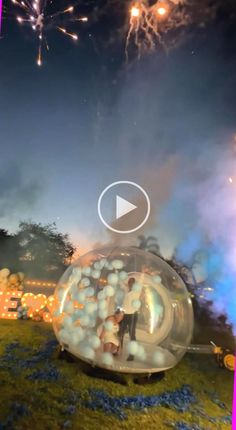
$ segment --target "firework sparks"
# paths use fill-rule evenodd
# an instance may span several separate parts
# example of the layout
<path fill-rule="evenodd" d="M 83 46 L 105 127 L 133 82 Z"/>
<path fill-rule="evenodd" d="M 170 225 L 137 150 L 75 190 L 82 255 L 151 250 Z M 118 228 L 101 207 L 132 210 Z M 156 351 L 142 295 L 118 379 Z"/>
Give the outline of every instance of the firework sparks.
<path fill-rule="evenodd" d="M 38 46 L 37 65 L 42 67 L 42 53 L 44 48 L 49 49 L 46 36 L 49 29 L 53 29 L 58 31 L 76 41 L 78 40 L 78 35 L 69 31 L 60 25 L 64 21 L 76 22 L 77 21 L 88 22 L 88 17 L 79 17 L 74 14 L 75 6 L 71 5 L 61 10 L 55 10 L 52 0 L 12 0 L 12 2 L 22 13 L 15 16 L 19 24 L 30 26 L 38 40 Z"/>
<path fill-rule="evenodd" d="M 162 24 L 164 20 L 167 20 L 170 15 L 171 11 L 170 2 L 168 1 L 161 2 L 158 0 L 153 6 L 149 6 L 148 0 L 139 0 L 131 6 L 130 13 L 130 22 L 129 29 L 126 42 L 126 56 L 128 59 L 128 48 L 132 39 L 137 49 L 138 47 L 139 57 L 142 51 L 153 50 L 157 43 L 162 44 L 161 29 Z M 172 9 L 175 8 L 175 4 L 172 2 Z"/>
<path fill-rule="evenodd" d="M 175 45 L 176 41 L 176 30 L 185 27 L 198 18 L 195 17 L 202 12 L 203 17 L 207 19 L 208 11 L 199 4 L 198 10 L 193 10 L 193 4 L 187 0 L 156 0 L 154 4 L 150 5 L 150 0 L 137 0 L 130 5 L 129 14 L 130 16 L 128 33 L 126 41 L 126 56 L 128 59 L 129 50 L 131 45 L 135 46 L 138 52 L 139 58 L 142 52 L 153 50 L 158 46 L 166 47 L 165 38 L 166 35 L 172 33 L 173 40 L 169 37 L 167 46 Z"/>

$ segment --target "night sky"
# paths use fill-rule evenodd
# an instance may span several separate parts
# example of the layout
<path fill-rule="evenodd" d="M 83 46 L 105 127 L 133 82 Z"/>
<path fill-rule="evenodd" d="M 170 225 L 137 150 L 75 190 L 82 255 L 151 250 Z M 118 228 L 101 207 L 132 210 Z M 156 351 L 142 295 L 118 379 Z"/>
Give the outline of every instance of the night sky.
<path fill-rule="evenodd" d="M 75 42 L 52 30 L 48 32 L 49 52 L 45 52 L 41 69 L 36 65 L 37 43 L 31 30 L 19 25 L 13 20 L 4 20 L 0 42 L 0 151 L 0 207 L 1 227 L 14 232 L 20 220 L 32 220 L 44 223 L 56 222 L 60 231 L 69 233 L 72 241 L 83 249 L 91 247 L 93 243 L 106 240 L 107 234 L 97 215 L 97 200 L 100 193 L 109 183 L 119 180 L 132 180 L 145 187 L 151 198 L 154 208 L 158 189 L 163 186 L 158 181 L 160 169 L 175 156 L 186 157 L 185 162 L 195 164 L 196 156 L 211 157 L 205 148 L 220 148 L 229 143 L 236 131 L 236 7 L 232 1 L 223 0 L 216 17 L 204 26 L 193 25 L 188 28 L 175 48 L 165 52 L 161 47 L 137 60 L 133 54 L 130 63 L 126 63 L 124 50 L 127 3 L 113 1 L 106 7 L 104 2 L 89 2 L 76 10 L 89 17 L 89 23 L 78 23 L 73 29 L 78 28 L 79 41 Z M 156 225 L 152 222 L 145 233 L 156 232 Z"/>

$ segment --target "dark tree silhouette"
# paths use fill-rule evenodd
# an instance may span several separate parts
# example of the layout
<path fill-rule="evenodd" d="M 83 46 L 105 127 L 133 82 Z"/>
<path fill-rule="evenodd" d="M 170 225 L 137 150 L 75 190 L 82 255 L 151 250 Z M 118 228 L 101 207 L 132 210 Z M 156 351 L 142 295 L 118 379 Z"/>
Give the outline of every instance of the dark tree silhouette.
<path fill-rule="evenodd" d="M 44 225 L 39 223 L 27 222 L 21 222 L 19 225 L 19 229 L 16 235 L 17 242 L 19 243 L 19 259 L 21 268 L 25 271 L 28 276 L 52 279 L 57 279 L 62 274 L 66 267 L 70 263 L 75 250 L 69 239 L 68 235 L 58 232 L 55 223 Z"/>
<path fill-rule="evenodd" d="M 158 239 L 154 236 L 150 236 L 146 237 L 143 235 L 141 235 L 138 237 L 139 243 L 138 247 L 141 249 L 145 250 L 154 254 L 158 256 L 161 256 L 160 245 L 159 247 Z"/>
<path fill-rule="evenodd" d="M 8 231 L 4 229 L 0 229 L 0 268 L 2 268 L 6 267 L 11 269 L 11 271 L 16 271 L 18 268 L 19 246 L 18 242 L 15 236 L 16 235 L 10 235 Z"/>

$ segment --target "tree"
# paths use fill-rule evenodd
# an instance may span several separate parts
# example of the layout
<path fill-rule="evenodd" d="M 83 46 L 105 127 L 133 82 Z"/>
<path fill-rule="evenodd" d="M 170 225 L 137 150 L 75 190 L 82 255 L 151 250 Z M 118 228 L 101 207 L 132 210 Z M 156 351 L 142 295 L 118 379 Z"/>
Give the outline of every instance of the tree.
<path fill-rule="evenodd" d="M 55 223 L 44 225 L 31 222 L 21 222 L 19 225 L 19 230 L 16 235 L 17 240 L 19 244 L 19 259 L 22 267 L 28 276 L 52 279 L 57 279 L 62 274 L 66 267 L 70 263 L 75 250 L 69 239 L 68 235 L 58 232 Z"/>
<path fill-rule="evenodd" d="M 15 235 L 11 235 L 8 231 L 4 229 L 0 229 L 0 269 L 6 267 L 10 269 L 12 271 L 16 271 L 18 268 L 18 264 L 19 246 L 16 238 Z"/>
<path fill-rule="evenodd" d="M 139 242 L 139 248 L 145 250 L 154 254 L 158 256 L 161 256 L 160 246 L 159 245 L 158 240 L 156 237 L 152 236 L 145 237 L 144 235 L 140 235 L 138 238 Z"/>

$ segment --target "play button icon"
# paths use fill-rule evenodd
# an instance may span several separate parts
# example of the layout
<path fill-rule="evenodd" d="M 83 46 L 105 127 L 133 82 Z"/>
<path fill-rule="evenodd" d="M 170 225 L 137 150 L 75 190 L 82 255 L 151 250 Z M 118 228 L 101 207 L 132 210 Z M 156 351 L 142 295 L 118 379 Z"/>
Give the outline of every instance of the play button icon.
<path fill-rule="evenodd" d="M 125 234 L 134 232 L 141 228 L 146 222 L 150 214 L 150 200 L 145 190 L 139 185 L 130 181 L 119 181 L 111 184 L 102 191 L 98 200 L 98 212 L 100 219 L 105 226 L 110 230 L 117 233 Z"/>
<path fill-rule="evenodd" d="M 129 213 L 137 208 L 137 206 L 131 203 L 125 199 L 117 195 L 116 198 L 116 219 L 118 219 Z"/>

